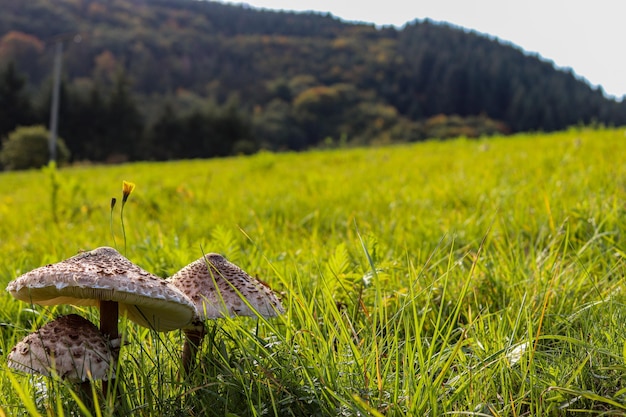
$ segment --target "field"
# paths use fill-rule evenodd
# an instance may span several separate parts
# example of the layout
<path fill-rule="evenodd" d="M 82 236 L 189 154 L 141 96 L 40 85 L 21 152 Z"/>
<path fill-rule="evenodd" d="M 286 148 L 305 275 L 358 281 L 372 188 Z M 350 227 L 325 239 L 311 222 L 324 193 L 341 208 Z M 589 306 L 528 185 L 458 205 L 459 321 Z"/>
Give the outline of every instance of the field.
<path fill-rule="evenodd" d="M 180 375 L 181 332 L 157 333 L 120 320 L 127 341 L 120 358 L 122 398 L 100 397 L 93 415 L 184 416 L 272 416 L 445 415 L 508 416 L 539 415 L 626 415 L 626 298 L 622 282 L 626 267 L 626 133 L 622 128 L 518 136 L 473 141 L 464 139 L 379 148 L 330 150 L 195 161 L 78 167 L 0 174 L 0 286 L 32 269 L 99 246 L 116 246 L 125 253 L 118 204 L 110 220 L 110 198 L 120 199 L 123 179 L 137 184 L 124 209 L 128 259 L 164 278 L 208 252 L 218 252 L 280 292 L 287 314 L 267 321 L 248 318 L 221 319 L 212 323 L 196 369 L 189 376 Z M 6 366 L 6 355 L 21 338 L 59 315 L 77 311 L 97 323 L 97 309 L 29 306 L 2 291 L 0 317 L 0 415 L 88 415 L 90 410 L 79 402 L 71 384 L 12 372 Z"/>

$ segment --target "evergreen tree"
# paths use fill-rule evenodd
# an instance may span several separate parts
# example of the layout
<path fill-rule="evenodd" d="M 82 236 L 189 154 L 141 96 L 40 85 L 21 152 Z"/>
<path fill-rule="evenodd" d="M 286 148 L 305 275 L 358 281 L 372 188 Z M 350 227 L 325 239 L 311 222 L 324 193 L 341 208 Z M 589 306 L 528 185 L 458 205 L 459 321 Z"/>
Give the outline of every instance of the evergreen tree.
<path fill-rule="evenodd" d="M 87 91 L 80 91 L 76 89 L 70 89 L 64 102 L 67 109 L 63 114 L 63 122 L 60 127 L 63 137 L 66 138 L 66 145 L 72 150 L 73 160 L 85 160 L 102 161 L 109 155 L 104 151 L 108 148 L 107 144 L 109 128 L 107 114 L 108 108 L 105 98 L 99 85 L 95 84 Z"/>
<path fill-rule="evenodd" d="M 23 125 L 28 125 L 34 123 L 34 115 L 32 105 L 24 90 L 26 83 L 26 78 L 18 72 L 14 62 L 10 62 L 0 74 L 0 137 L 4 137 L 18 126 Z"/>
<path fill-rule="evenodd" d="M 185 143 L 185 121 L 177 113 L 175 109 L 170 103 L 166 103 L 155 123 L 149 129 L 142 144 L 141 153 L 142 159 L 166 160 L 179 158 L 183 157 L 183 151 Z"/>
<path fill-rule="evenodd" d="M 118 76 L 106 107 L 107 132 L 106 151 L 108 158 L 127 160 L 142 159 L 138 152 L 140 145 L 144 127 L 143 118 L 133 97 L 130 88 L 130 84 L 125 74 L 122 71 Z"/>

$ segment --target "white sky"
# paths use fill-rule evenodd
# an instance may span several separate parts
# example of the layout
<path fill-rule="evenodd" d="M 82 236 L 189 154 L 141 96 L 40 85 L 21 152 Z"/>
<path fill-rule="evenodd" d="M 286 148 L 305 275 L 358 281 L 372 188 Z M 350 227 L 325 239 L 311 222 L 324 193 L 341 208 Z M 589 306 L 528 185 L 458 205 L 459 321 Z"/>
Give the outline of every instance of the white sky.
<path fill-rule="evenodd" d="M 601 85 L 607 94 L 620 98 L 626 94 L 626 0 L 528 0 L 524 1 L 500 0 L 387 0 L 373 2 L 350 0 L 240 0 L 229 3 L 245 3 L 255 7 L 287 10 L 329 12 L 335 16 L 348 21 L 360 21 L 382 25 L 394 25 L 399 27 L 410 20 L 427 18 L 450 23 L 491 35 L 510 42 L 530 52 L 538 52 L 543 58 L 553 61 L 557 66 L 572 68 L 577 75 L 585 78 L 594 86 Z"/>

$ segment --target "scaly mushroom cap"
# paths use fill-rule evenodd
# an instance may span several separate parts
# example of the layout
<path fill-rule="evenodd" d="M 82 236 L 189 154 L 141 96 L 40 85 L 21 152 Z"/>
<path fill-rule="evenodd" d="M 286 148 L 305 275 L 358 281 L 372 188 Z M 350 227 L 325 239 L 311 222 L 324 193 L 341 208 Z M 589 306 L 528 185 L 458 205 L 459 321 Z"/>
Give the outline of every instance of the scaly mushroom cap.
<path fill-rule="evenodd" d="M 159 331 L 169 331 L 183 327 L 189 323 L 194 313 L 194 306 L 186 296 L 163 279 L 157 277 L 139 267 L 110 247 L 101 247 L 94 250 L 82 253 L 61 262 L 41 267 L 22 275 L 8 284 L 7 289 L 16 299 L 41 305 L 52 305 L 65 304 L 98 306 L 101 300 L 118 302 L 121 315 L 126 314 L 128 318 L 141 325 Z"/>
<path fill-rule="evenodd" d="M 171 283 L 192 300 L 196 307 L 196 320 L 201 320 L 219 318 L 228 315 L 232 317 L 237 315 L 273 317 L 285 311 L 280 301 L 270 288 L 218 254 L 208 254 L 185 267 L 168 279 Z M 246 298 L 247 304 L 242 298 Z"/>
<path fill-rule="evenodd" d="M 107 379 L 109 375 L 109 368 L 112 361 L 111 345 L 95 325 L 78 315 L 73 314 L 60 317 L 27 336 L 12 349 L 8 356 L 8 366 L 16 370 L 32 374 L 37 373 L 50 377 L 54 372 L 64 379 L 76 381 Z"/>

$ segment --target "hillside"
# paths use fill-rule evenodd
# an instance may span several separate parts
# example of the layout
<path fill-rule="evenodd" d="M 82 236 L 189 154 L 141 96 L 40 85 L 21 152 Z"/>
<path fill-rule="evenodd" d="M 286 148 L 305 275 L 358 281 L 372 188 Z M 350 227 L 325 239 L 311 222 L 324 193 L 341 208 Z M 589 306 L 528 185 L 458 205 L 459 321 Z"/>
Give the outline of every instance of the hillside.
<path fill-rule="evenodd" d="M 0 0 L 0 64 L 5 70 L 0 82 L 13 87 L 13 93 L 0 96 L 2 107 L 15 107 L 8 97 L 26 97 L 32 102 L 7 123 L 0 123 L 0 136 L 19 124 L 47 121 L 54 42 L 61 36 L 65 40 L 61 134 L 77 159 L 104 160 L 116 153 L 130 159 L 164 159 L 222 155 L 267 149 L 303 149 L 323 143 L 373 143 L 421 140 L 425 138 L 538 130 L 551 131 L 582 123 L 626 124 L 626 103 L 614 102 L 570 72 L 555 69 L 553 65 L 513 46 L 479 34 L 427 21 L 415 21 L 401 29 L 346 23 L 329 15 L 267 11 L 198 0 L 31 0 L 27 2 Z M 7 65 L 15 61 L 17 74 L 7 76 Z M 71 41 L 80 34 L 80 44 Z M 116 152 L 104 146 L 112 143 Z"/>

